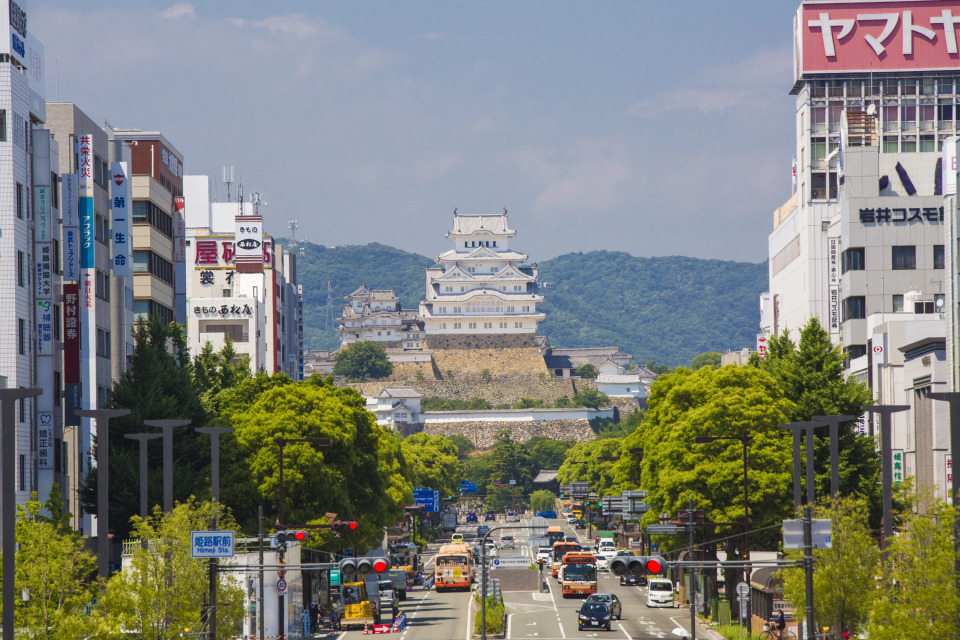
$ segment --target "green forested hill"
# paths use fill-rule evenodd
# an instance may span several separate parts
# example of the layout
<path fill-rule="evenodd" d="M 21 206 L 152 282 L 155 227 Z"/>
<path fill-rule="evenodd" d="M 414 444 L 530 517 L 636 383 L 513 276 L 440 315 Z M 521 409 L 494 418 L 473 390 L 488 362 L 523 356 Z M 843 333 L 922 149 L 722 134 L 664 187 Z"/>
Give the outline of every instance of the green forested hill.
<path fill-rule="evenodd" d="M 596 251 L 564 255 L 539 263 L 546 318 L 539 331 L 556 347 L 620 346 L 642 363 L 652 360 L 672 366 L 689 364 L 693 357 L 705 351 L 720 351 L 754 345 L 758 324 L 758 295 L 767 288 L 767 265 L 680 257 L 639 258 L 620 252 Z M 424 268 L 434 262 L 430 258 L 377 243 L 330 248 L 303 242 L 298 263 L 299 279 L 304 286 L 305 348 L 326 350 L 338 346 L 337 335 L 332 331 L 324 331 L 328 280 L 333 288 L 333 317 L 340 315 L 346 295 L 364 284 L 371 288 L 396 290 L 404 308 L 416 308 L 424 294 L 425 280 Z"/>

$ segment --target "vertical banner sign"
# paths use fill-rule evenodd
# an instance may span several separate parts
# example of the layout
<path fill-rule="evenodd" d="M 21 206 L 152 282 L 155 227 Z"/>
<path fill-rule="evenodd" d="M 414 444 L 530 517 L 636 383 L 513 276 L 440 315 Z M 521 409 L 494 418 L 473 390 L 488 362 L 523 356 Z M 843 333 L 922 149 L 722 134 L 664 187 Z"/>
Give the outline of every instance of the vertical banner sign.
<path fill-rule="evenodd" d="M 129 188 L 126 163 L 114 161 L 111 165 L 111 173 L 110 178 L 112 223 L 111 227 L 113 251 L 112 258 L 112 271 L 115 277 L 131 277 L 131 226 Z"/>
<path fill-rule="evenodd" d="M 942 191 L 944 196 L 955 195 L 957 192 L 957 173 L 958 169 L 957 160 L 957 145 L 960 137 L 953 136 L 943 140 L 942 161 L 942 179 L 943 189 Z"/>
<path fill-rule="evenodd" d="M 50 201 L 51 191 L 51 186 L 34 186 L 35 242 L 51 242 L 51 205 Z"/>
<path fill-rule="evenodd" d="M 945 456 L 945 491 L 944 496 L 948 503 L 952 502 L 952 489 L 953 485 L 952 468 L 952 454 L 948 453 Z"/>
<path fill-rule="evenodd" d="M 38 469 L 52 469 L 54 460 L 53 452 L 54 450 L 54 416 L 53 412 L 47 411 L 42 411 L 38 413 Z"/>
<path fill-rule="evenodd" d="M 762 360 L 766 358 L 768 354 L 767 353 L 768 346 L 766 334 L 761 333 L 757 335 L 756 350 L 760 359 Z"/>
<path fill-rule="evenodd" d="M 79 317 L 80 331 L 82 395 L 81 408 L 95 410 L 98 384 L 97 378 L 95 292 L 94 286 L 96 265 L 95 260 L 94 214 L 93 135 L 82 134 L 77 137 L 78 178 L 79 182 L 78 211 L 80 235 L 80 266 Z M 81 418 L 80 437 L 78 444 L 79 473 L 84 474 L 91 469 L 93 443 L 97 433 L 90 418 Z M 82 521 L 83 535 L 92 536 L 96 529 L 96 522 L 92 514 L 84 514 Z"/>
<path fill-rule="evenodd" d="M 236 236 L 235 255 L 234 259 L 237 271 L 241 273 L 259 273 L 263 271 L 264 257 L 262 221 L 262 216 L 253 216 L 237 215 L 235 219 L 236 223 Z"/>
<path fill-rule="evenodd" d="M 37 300 L 35 310 L 36 332 L 36 350 L 37 356 L 53 356 L 53 306 L 51 300 Z"/>
<path fill-rule="evenodd" d="M 63 304 L 62 308 L 63 318 L 63 373 L 65 396 L 64 418 L 66 426 L 80 426 L 80 418 L 75 412 L 82 408 L 80 390 L 80 363 L 81 341 L 79 317 L 80 313 L 79 294 L 79 286 L 76 282 L 63 285 Z"/>
<path fill-rule="evenodd" d="M 66 282 L 77 282 L 79 278 L 79 257 L 80 253 L 78 207 L 78 176 L 74 174 L 66 174 L 61 177 L 61 200 L 63 263 L 62 268 L 63 272 L 62 279 Z"/>
<path fill-rule="evenodd" d="M 899 449 L 892 449 L 892 477 L 894 485 L 898 485 L 903 481 L 904 473 L 903 465 L 904 461 L 904 451 Z"/>
<path fill-rule="evenodd" d="M 174 262 L 185 262 L 185 226 L 184 213 L 185 201 L 183 196 L 174 197 L 174 215 L 173 219 L 174 227 Z"/>
<path fill-rule="evenodd" d="M 840 333 L 840 285 L 839 244 L 840 238 L 831 236 L 828 240 L 828 278 L 829 332 L 832 338 L 838 341 Z"/>

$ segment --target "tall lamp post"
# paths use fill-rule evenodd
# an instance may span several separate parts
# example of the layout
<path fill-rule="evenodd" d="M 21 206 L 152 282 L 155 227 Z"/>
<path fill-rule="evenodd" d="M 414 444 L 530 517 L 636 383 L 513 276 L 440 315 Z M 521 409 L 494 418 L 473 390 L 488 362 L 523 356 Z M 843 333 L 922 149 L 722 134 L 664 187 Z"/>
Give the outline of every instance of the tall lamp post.
<path fill-rule="evenodd" d="M 189 419 L 163 419 L 159 420 L 145 420 L 144 425 L 161 428 L 163 436 L 163 466 L 164 502 L 164 511 L 170 513 L 173 508 L 173 429 L 189 425 L 192 421 Z"/>
<path fill-rule="evenodd" d="M 734 440 L 742 442 L 743 458 L 743 494 L 745 518 L 744 527 L 743 559 L 749 564 L 749 557 L 750 539 L 749 535 L 750 527 L 748 483 L 748 448 L 752 441 L 752 437 L 744 435 L 740 436 L 731 435 L 727 436 L 696 436 L 694 442 L 698 444 L 705 444 L 720 440 Z M 750 600 L 748 599 L 747 627 L 749 633 L 752 629 L 752 613 Z M 749 582 L 750 567 L 746 563 L 743 568 L 744 576 L 744 581 Z"/>
<path fill-rule="evenodd" d="M 23 402 L 28 398 L 40 395 L 43 391 L 38 388 L 0 388 L 0 408 L 2 420 L 0 424 L 0 545 L 2 549 L 2 630 L 3 638 L 15 638 L 15 555 L 17 550 L 16 537 L 16 474 L 15 470 L 16 458 L 16 400 Z"/>
<path fill-rule="evenodd" d="M 951 461 L 957 461 L 957 451 L 960 446 L 960 399 L 960 393 L 954 392 L 930 392 L 927 396 L 933 400 L 949 402 L 950 420 Z M 954 540 L 955 562 L 954 566 L 955 588 L 960 593 L 960 486 L 954 476 L 952 480 L 952 504 L 954 508 Z M 960 610 L 957 614 L 958 625 L 960 623 Z"/>
<path fill-rule="evenodd" d="M 139 447 L 140 490 L 140 502 L 141 518 L 147 520 L 149 510 L 148 499 L 148 464 L 147 466 L 148 441 L 154 439 L 162 437 L 162 434 L 148 433 L 137 433 L 135 434 L 124 434 L 125 438 L 139 441 Z"/>
<path fill-rule="evenodd" d="M 892 538 L 892 429 L 891 421 L 893 413 L 901 412 L 910 409 L 910 405 L 864 405 L 862 410 L 880 414 L 881 430 L 881 456 L 882 462 L 881 473 L 882 495 L 882 559 L 886 564 L 888 546 Z"/>
<path fill-rule="evenodd" d="M 109 575 L 109 510 L 109 423 L 112 418 L 124 416 L 130 414 L 130 409 L 93 409 L 91 410 L 80 410 L 76 412 L 80 417 L 94 418 L 97 422 L 97 479 L 98 485 L 97 494 L 98 498 L 97 515 L 98 559 L 98 575 L 105 580 Z"/>
<path fill-rule="evenodd" d="M 829 424 L 830 455 L 831 475 L 831 497 L 835 498 L 839 491 L 839 423 L 848 422 L 856 419 L 856 416 L 844 415 L 826 415 L 822 416 L 814 416 L 813 420 Z"/>
<path fill-rule="evenodd" d="M 279 437 L 273 439 L 278 447 L 279 469 L 279 498 L 278 517 L 277 522 L 280 526 L 284 526 L 284 496 L 283 489 L 284 453 L 284 447 L 289 443 L 311 443 L 317 448 L 329 446 L 332 441 L 328 438 L 287 438 Z"/>

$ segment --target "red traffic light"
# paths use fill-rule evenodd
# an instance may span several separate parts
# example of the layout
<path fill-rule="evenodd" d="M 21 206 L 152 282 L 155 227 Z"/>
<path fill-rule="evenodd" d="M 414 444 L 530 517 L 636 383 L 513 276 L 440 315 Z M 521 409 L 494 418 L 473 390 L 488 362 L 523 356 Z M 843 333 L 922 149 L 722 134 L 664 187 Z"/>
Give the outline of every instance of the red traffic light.
<path fill-rule="evenodd" d="M 384 558 L 376 558 L 373 563 L 373 571 L 377 573 L 382 573 L 390 569 L 390 563 Z"/>
<path fill-rule="evenodd" d="M 356 530 L 358 525 L 355 521 L 349 521 L 348 526 L 348 527 L 351 531 Z"/>
<path fill-rule="evenodd" d="M 306 540 L 308 534 L 304 531 L 295 531 L 294 534 L 294 539 L 297 541 L 302 541 Z"/>
<path fill-rule="evenodd" d="M 663 567 L 661 561 L 659 557 L 651 557 L 647 559 L 646 568 L 648 572 L 654 574 L 658 574 L 662 571 Z"/>

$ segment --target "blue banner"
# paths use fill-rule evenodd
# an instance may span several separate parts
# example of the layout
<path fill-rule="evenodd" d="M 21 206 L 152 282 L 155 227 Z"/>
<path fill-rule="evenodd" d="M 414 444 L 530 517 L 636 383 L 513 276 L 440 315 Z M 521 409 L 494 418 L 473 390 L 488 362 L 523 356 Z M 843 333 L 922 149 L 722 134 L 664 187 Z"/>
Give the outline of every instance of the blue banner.
<path fill-rule="evenodd" d="M 80 242 L 81 249 L 80 254 L 80 265 L 81 269 L 93 269 L 96 265 L 95 260 L 94 213 L 92 197 L 79 197 L 79 206 Z"/>

